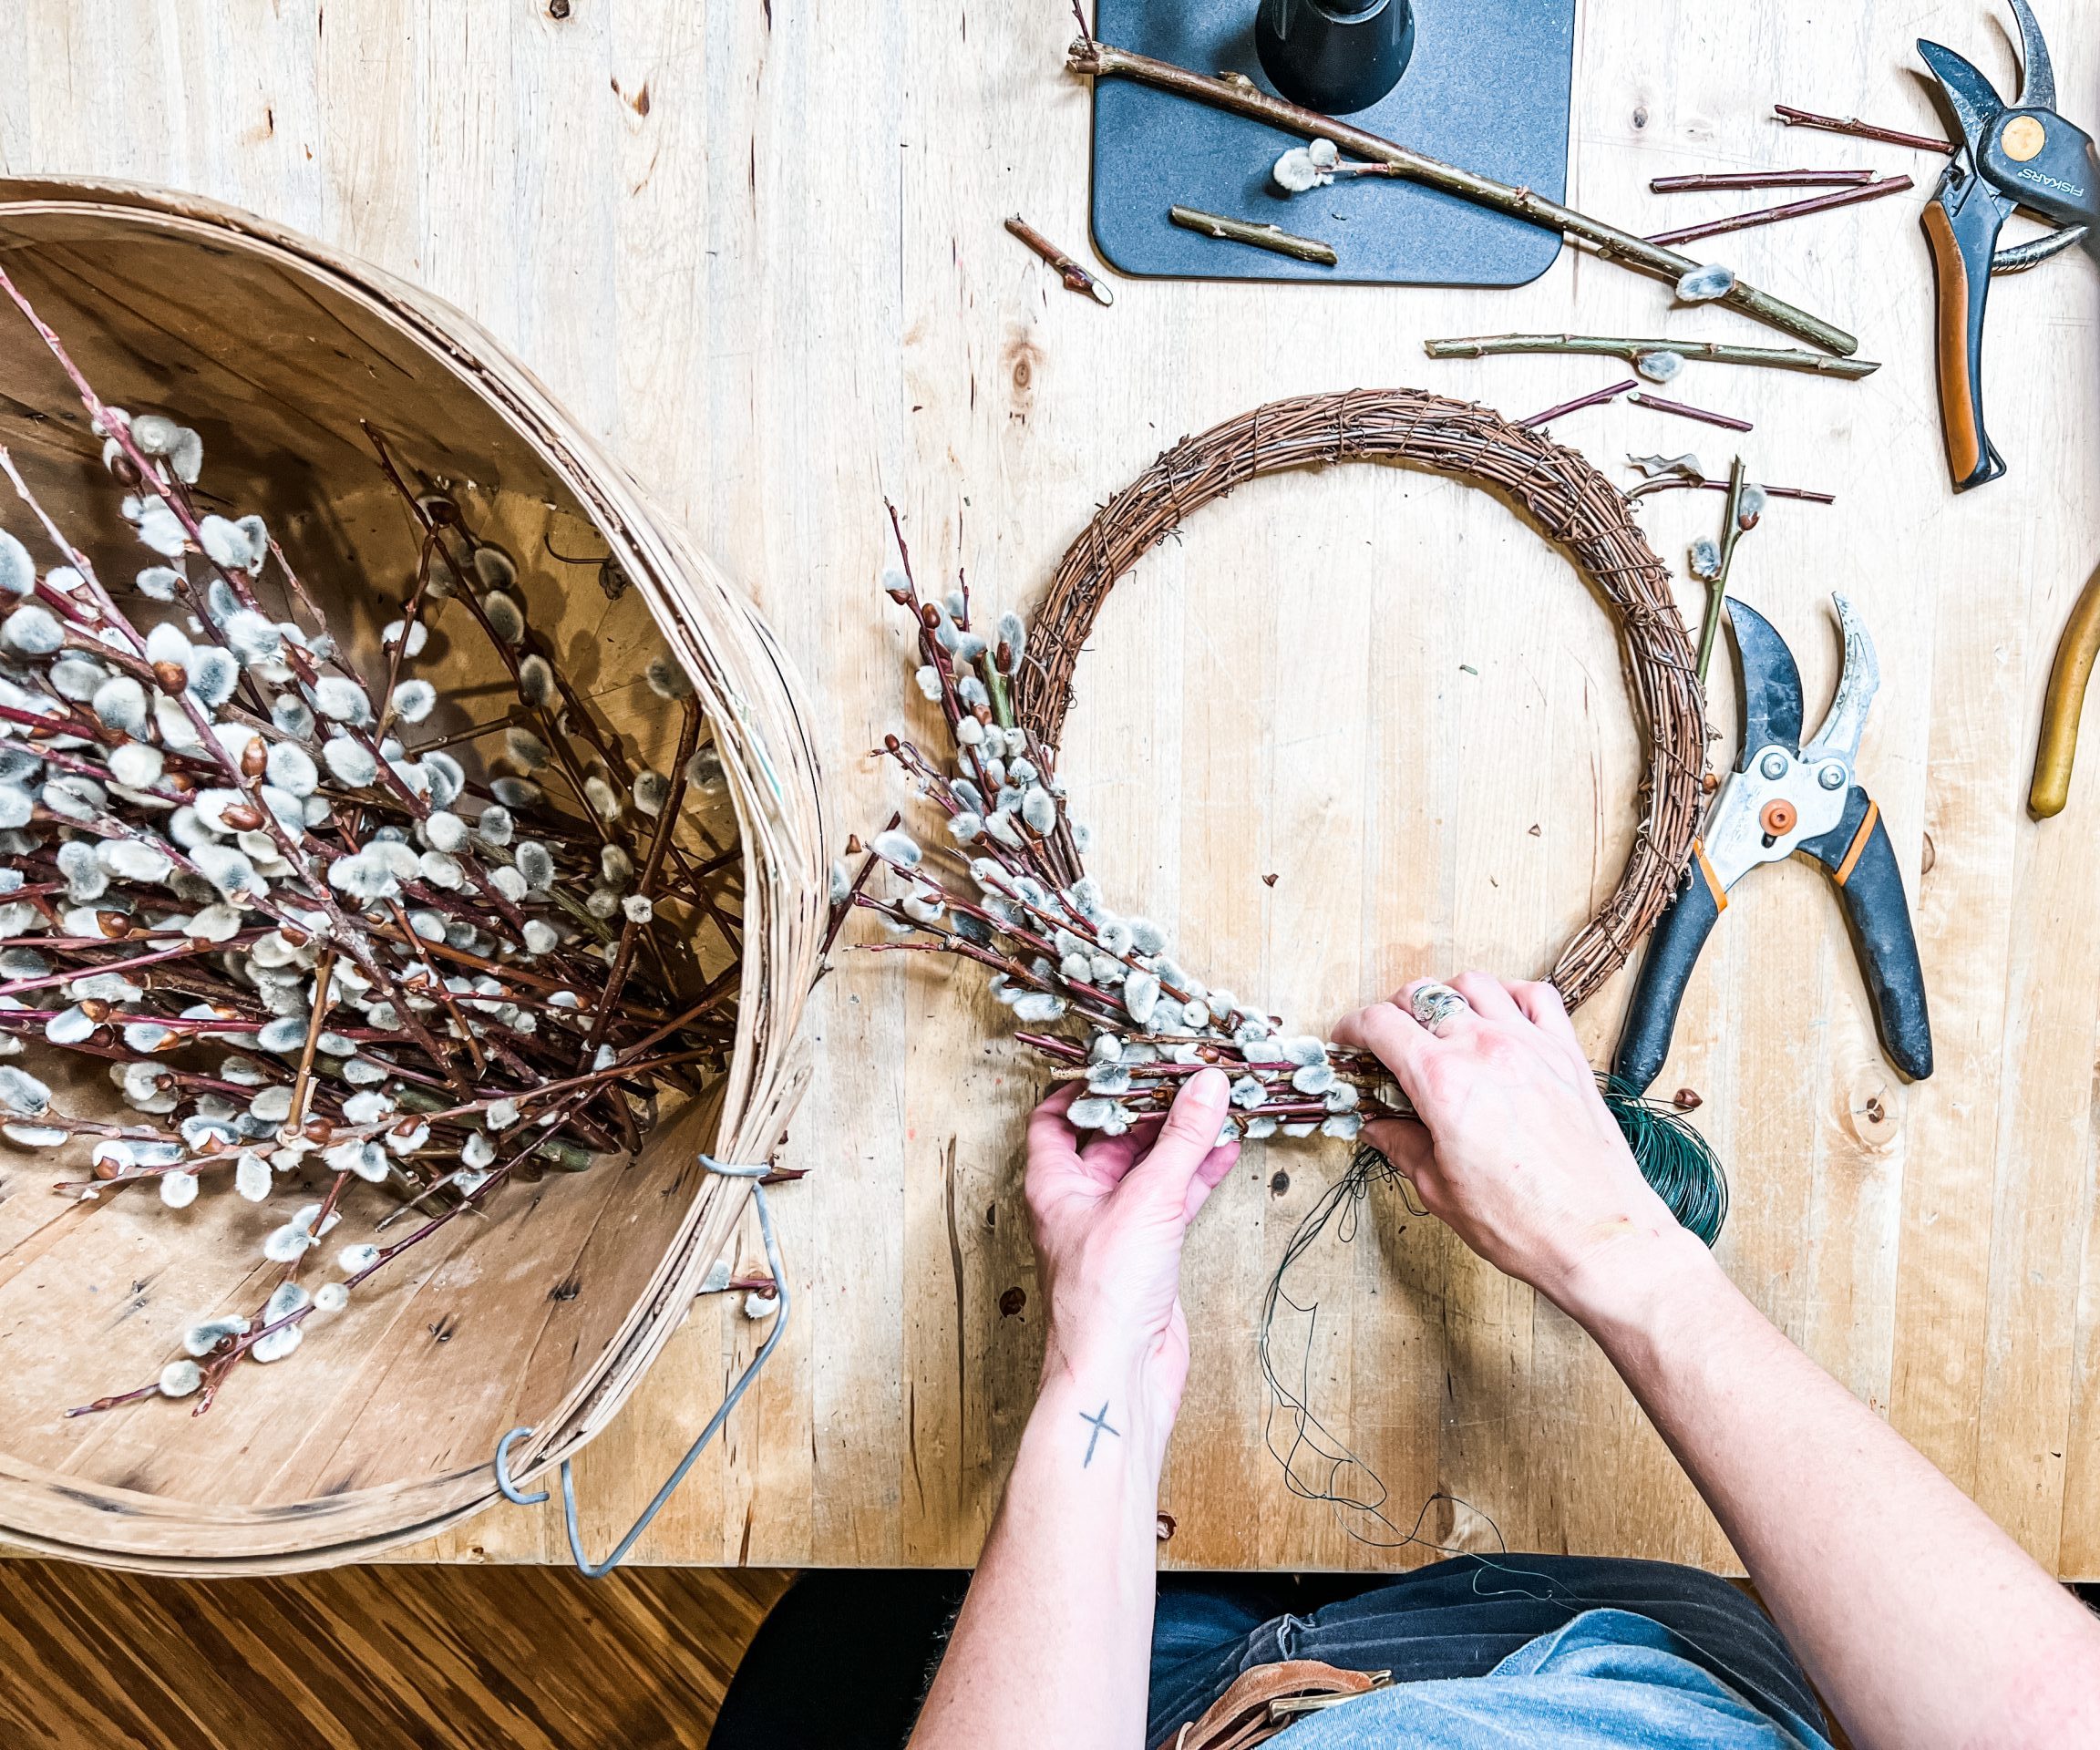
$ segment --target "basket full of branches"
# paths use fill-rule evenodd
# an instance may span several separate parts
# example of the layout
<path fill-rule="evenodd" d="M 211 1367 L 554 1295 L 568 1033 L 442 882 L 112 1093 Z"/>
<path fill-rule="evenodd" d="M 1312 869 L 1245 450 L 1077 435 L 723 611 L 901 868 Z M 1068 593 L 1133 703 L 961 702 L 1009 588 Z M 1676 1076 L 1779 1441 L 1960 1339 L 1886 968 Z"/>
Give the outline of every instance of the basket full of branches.
<path fill-rule="evenodd" d="M 544 1468 L 601 1428 L 678 1321 L 741 1213 L 744 1188 L 698 1163 L 767 1158 L 800 1089 L 793 1035 L 823 928 L 815 770 L 786 672 L 764 627 L 528 376 L 459 316 L 394 281 L 222 209 L 139 190 L 11 187 L 0 210 L 0 1347 L 13 1414 L 0 1442 L 0 1536 L 103 1561 L 216 1571 L 336 1560 L 432 1530 L 489 1502 L 498 1437 L 528 1424 L 513 1471 Z"/>

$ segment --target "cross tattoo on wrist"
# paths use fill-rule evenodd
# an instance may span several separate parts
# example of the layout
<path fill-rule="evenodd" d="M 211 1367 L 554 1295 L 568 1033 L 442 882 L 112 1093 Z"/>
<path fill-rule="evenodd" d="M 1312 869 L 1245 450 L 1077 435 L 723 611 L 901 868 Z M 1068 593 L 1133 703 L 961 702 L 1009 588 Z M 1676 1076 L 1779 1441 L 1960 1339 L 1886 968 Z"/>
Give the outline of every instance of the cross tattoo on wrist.
<path fill-rule="evenodd" d="M 1091 1430 L 1082 1468 L 1089 1467 L 1101 1434 L 1106 1433 L 1115 1437 L 1121 1437 L 1120 1433 L 1107 1423 L 1107 1403 L 1105 1401 L 1099 1411 L 1092 1415 L 1080 1412 L 1080 1419 L 1089 1425 Z"/>

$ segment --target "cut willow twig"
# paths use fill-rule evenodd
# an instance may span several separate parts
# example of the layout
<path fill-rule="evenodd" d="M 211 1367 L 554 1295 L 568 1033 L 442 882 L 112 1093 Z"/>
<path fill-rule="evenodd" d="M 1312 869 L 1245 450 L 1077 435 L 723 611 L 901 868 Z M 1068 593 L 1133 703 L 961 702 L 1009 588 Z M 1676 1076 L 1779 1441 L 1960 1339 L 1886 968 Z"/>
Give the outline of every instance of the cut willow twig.
<path fill-rule="evenodd" d="M 1733 416 L 1698 407 L 1645 392 L 1637 392 L 1629 396 L 1631 404 L 1740 432 L 1748 432 L 1754 428 L 1752 422 Z"/>
<path fill-rule="evenodd" d="M 1730 482 L 1721 479 L 1662 478 L 1640 483 L 1629 489 L 1626 495 L 1630 499 L 1638 500 L 1662 491 L 1679 489 L 1703 489 L 1726 492 Z M 1836 502 L 1835 494 L 1814 489 L 1760 484 L 1767 498 L 1786 499 L 1828 505 Z"/>
<path fill-rule="evenodd" d="M 1436 358 L 1469 358 L 1514 354 L 1564 354 L 1611 356 L 1637 360 L 1652 354 L 1672 353 L 1690 361 L 1787 369 L 1848 379 L 1861 378 L 1879 369 L 1879 362 L 1848 357 L 1831 357 L 1796 349 L 1755 347 L 1711 342 L 1540 334 L 1495 335 L 1426 340 L 1425 352 Z"/>
<path fill-rule="evenodd" d="M 1106 308 L 1114 303 L 1113 292 L 1016 213 L 1004 221 L 1004 228 L 1059 274 L 1063 284 L 1070 291 L 1092 297 Z"/>
<path fill-rule="evenodd" d="M 1169 219 L 1176 226 L 1217 239 L 1250 245 L 1320 265 L 1333 266 L 1339 264 L 1335 251 L 1325 242 L 1285 232 L 1273 224 L 1261 224 L 1174 204 L 1169 210 Z"/>
<path fill-rule="evenodd" d="M 1625 393 L 1637 387 L 1638 379 L 1627 379 L 1558 405 L 1517 422 L 1525 427 L 1537 428 L 1561 416 L 1608 402 Z"/>
<path fill-rule="evenodd" d="M 1690 225 L 1652 235 L 1649 241 L 1666 245 L 1681 244 L 1709 237 L 1766 225 L 1874 200 L 1910 190 L 1914 185 L 1908 175 L 1897 175 L 1877 181 L 1840 190 L 1831 193 Z"/>
<path fill-rule="evenodd" d="M 1607 260 L 1621 261 L 1676 283 L 1701 263 L 1537 194 L 1449 164 L 1318 112 L 1268 95 L 1247 80 L 1215 77 L 1084 36 L 1068 47 L 1067 66 L 1086 77 L 1126 77 L 1308 138 L 1327 138 L 1357 158 L 1393 166 L 1396 173 L 1459 198 L 1588 242 Z M 1839 355 L 1857 351 L 1857 339 L 1836 326 L 1738 280 L 1718 302 Z"/>
<path fill-rule="evenodd" d="M 1867 123 L 1856 118 L 1834 118 L 1781 104 L 1774 105 L 1775 114 L 1788 125 L 1900 145 L 1947 155 L 1954 150 L 1954 142 Z"/>
<path fill-rule="evenodd" d="M 1873 182 L 1876 173 L 1868 169 L 1820 170 L 1800 170 L 1678 174 L 1653 178 L 1649 184 L 1653 192 L 1701 191 L 1782 187 L 1858 186 Z"/>

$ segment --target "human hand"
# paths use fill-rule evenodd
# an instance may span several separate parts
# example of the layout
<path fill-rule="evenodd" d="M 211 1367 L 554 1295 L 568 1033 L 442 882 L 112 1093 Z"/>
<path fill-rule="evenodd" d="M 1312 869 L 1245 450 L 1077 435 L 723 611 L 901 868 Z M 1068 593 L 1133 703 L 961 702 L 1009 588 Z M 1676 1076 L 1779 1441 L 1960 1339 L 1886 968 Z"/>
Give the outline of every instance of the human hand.
<path fill-rule="evenodd" d="M 1065 1111 L 1083 1089 L 1072 1085 L 1040 1105 L 1029 1124 L 1024 1189 L 1050 1321 L 1045 1371 L 1101 1369 L 1127 1375 L 1152 1416 L 1160 1446 L 1178 1409 L 1189 1363 L 1189 1337 L 1178 1288 L 1182 1242 L 1191 1220 L 1238 1158 L 1239 1145 L 1217 1143 L 1229 1107 L 1229 1084 L 1222 1072 L 1208 1067 L 1186 1081 L 1164 1122 L 1084 1143 Z"/>
<path fill-rule="evenodd" d="M 1684 1232 L 1644 1179 L 1602 1097 L 1558 993 L 1550 983 L 1506 981 L 1470 972 L 1449 982 L 1469 1004 L 1431 1032 L 1415 1019 L 1408 1000 L 1427 980 L 1415 980 L 1391 1001 L 1359 1011 L 1336 1027 L 1336 1040 L 1374 1051 L 1395 1075 L 1422 1121 L 1374 1120 L 1364 1133 L 1415 1185 L 1424 1205 L 1478 1254 L 1580 1319 L 1601 1258 L 1629 1259 L 1628 1242 L 1653 1240 L 1673 1253 Z"/>

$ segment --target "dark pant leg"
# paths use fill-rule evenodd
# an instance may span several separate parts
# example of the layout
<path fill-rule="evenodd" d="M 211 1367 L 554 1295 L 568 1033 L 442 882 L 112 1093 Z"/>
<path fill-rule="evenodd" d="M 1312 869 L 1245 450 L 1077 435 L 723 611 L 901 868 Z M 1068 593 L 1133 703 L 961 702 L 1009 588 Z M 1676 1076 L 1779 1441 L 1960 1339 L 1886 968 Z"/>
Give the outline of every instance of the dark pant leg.
<path fill-rule="evenodd" d="M 709 1742 L 709 1750 L 901 1750 L 911 1730 L 970 1579 L 968 1572 L 943 1570 L 818 1570 L 801 1576 L 769 1613 L 732 1680 Z"/>
<path fill-rule="evenodd" d="M 1250 1637 L 1264 1623 L 1292 1610 L 1307 1608 L 1300 1587 L 1288 1576 L 1216 1574 L 1168 1574 L 1158 1580 L 1151 1658 L 1148 1714 L 1176 1714 L 1176 1722 L 1197 1717 L 1239 1673 L 1240 1657 Z"/>

